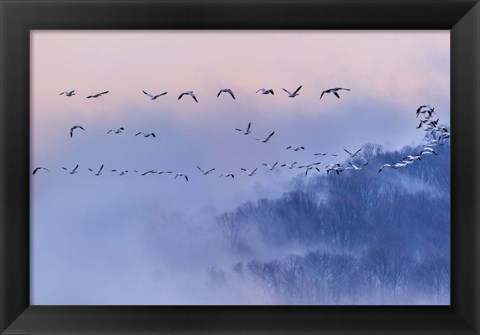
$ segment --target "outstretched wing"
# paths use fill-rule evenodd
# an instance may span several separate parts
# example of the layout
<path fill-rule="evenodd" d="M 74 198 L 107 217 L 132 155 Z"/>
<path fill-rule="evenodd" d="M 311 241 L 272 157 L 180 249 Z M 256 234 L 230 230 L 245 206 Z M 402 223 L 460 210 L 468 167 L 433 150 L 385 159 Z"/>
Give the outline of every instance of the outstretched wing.
<path fill-rule="evenodd" d="M 231 89 L 227 89 L 229 90 L 227 92 L 231 95 L 234 100 L 235 100 L 235 97 Z"/>
<path fill-rule="evenodd" d="M 275 133 L 276 132 L 272 132 L 266 139 L 267 142 Z"/>
<path fill-rule="evenodd" d="M 359 153 L 362 149 L 361 147 L 360 149 L 359 149 L 353 154 L 354 156 Z"/>
<path fill-rule="evenodd" d="M 154 98 L 153 95 L 150 94 L 143 90 L 142 92 L 146 95 L 151 98 Z"/>
<path fill-rule="evenodd" d="M 159 97 L 167 94 L 169 92 L 164 92 L 160 94 L 154 96 L 153 99 L 155 99 Z"/>
<path fill-rule="evenodd" d="M 192 93 L 191 95 L 194 100 L 198 103 L 198 101 L 194 94 Z"/>
<path fill-rule="evenodd" d="M 303 86 L 299 86 L 294 92 L 293 94 L 297 94 L 302 87 Z"/>

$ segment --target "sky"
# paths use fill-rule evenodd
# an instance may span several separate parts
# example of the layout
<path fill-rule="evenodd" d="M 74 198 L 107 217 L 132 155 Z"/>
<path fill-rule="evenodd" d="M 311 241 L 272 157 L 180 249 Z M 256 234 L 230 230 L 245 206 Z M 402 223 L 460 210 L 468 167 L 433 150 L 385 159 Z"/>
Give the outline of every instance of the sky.
<path fill-rule="evenodd" d="M 220 252 L 213 221 L 215 216 L 250 200 L 281 195 L 299 170 L 268 171 L 261 164 L 322 162 L 321 169 L 327 164 L 344 161 L 347 157 L 343 149 L 355 151 L 366 143 L 377 143 L 390 150 L 421 143 L 423 134 L 416 129 L 415 109 L 424 104 L 433 105 L 442 123 L 449 125 L 450 105 L 450 31 L 90 31 L 52 31 L 32 30 L 31 36 L 31 168 L 44 165 L 51 172 L 41 171 L 31 178 L 32 304 L 175 304 L 250 303 L 249 297 L 207 297 L 204 291 L 205 268 L 231 261 L 232 255 Z M 174 179 L 171 174 L 139 176 L 133 169 L 143 172 L 152 169 L 186 173 L 190 180 Z M 339 92 L 341 99 L 327 93 L 320 101 L 322 91 L 332 87 L 345 87 L 352 90 Z M 227 87 L 234 91 L 236 100 L 225 94 L 217 98 L 218 90 Z M 167 91 L 166 95 L 151 102 L 142 90 L 155 94 Z M 187 96 L 178 101 L 180 92 L 194 90 L 198 103 Z M 282 88 L 292 91 L 301 85 L 300 96 L 289 98 Z M 234 129 L 246 127 L 250 121 L 252 133 L 247 137 Z M 274 89 L 274 96 L 254 93 L 261 87 Z M 103 163 L 106 167 L 102 176 L 94 176 L 87 168 L 97 170 Z M 109 90 L 108 94 L 96 99 L 86 99 L 87 95 Z M 202 177 L 196 165 L 204 169 L 216 168 L 212 174 Z M 86 131 L 76 130 L 72 139 L 68 133 L 73 125 L 82 125 Z M 269 143 L 260 143 L 254 138 L 264 138 L 273 131 L 274 135 Z M 77 175 L 69 175 L 61 166 L 71 169 L 80 164 Z M 156 133 L 156 138 L 133 135 L 140 131 Z M 235 173 L 235 180 L 218 177 L 221 172 Z M 339 158 L 315 156 L 319 152 L 336 153 Z M 113 173 L 111 169 L 130 170 L 126 177 Z M 108 130 L 126 127 L 122 134 L 106 134 Z M 75 89 L 76 95 L 69 98 L 59 93 Z M 249 178 L 240 168 L 259 171 Z M 294 152 L 284 148 L 304 146 L 305 150 Z M 201 279 L 193 284 L 192 274 Z"/>

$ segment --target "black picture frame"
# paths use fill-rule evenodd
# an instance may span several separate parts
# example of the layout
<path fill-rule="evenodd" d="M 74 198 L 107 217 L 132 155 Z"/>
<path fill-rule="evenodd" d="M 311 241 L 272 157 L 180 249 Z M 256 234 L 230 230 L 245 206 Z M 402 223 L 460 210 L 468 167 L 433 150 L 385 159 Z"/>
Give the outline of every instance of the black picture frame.
<path fill-rule="evenodd" d="M 479 270 L 479 157 L 479 121 L 480 3 L 470 0 L 299 0 L 265 0 L 251 1 L 229 0 L 175 0 L 100 0 L 0 0 L 0 235 L 0 334 L 85 334 L 222 333 L 343 334 L 347 333 L 370 334 L 478 334 L 480 309 Z M 382 306 L 320 306 L 316 307 L 272 306 L 30 306 L 29 297 L 29 241 L 29 164 L 30 150 L 29 97 L 30 85 L 29 32 L 34 29 L 336 29 L 448 29 L 451 33 L 451 161 L 452 273 L 451 306 L 388 307 Z"/>

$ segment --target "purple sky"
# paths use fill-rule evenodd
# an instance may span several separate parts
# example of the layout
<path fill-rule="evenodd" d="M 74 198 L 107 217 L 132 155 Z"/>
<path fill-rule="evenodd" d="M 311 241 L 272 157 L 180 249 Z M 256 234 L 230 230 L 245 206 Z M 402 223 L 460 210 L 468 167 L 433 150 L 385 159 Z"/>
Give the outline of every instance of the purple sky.
<path fill-rule="evenodd" d="M 213 216 L 233 209 L 244 201 L 277 196 L 285 191 L 298 170 L 266 171 L 260 163 L 309 163 L 320 160 L 312 154 L 322 151 L 340 154 L 338 159 L 322 158 L 322 165 L 347 159 L 343 148 L 355 150 L 365 143 L 378 143 L 389 149 L 420 143 L 423 133 L 417 130 L 416 108 L 424 103 L 433 105 L 441 122 L 449 124 L 450 86 L 449 31 L 328 32 L 316 31 L 249 31 L 155 32 L 32 31 L 31 35 L 32 55 L 32 102 L 31 106 L 32 167 L 45 166 L 52 171 L 33 176 L 31 197 L 32 253 L 32 304 L 163 304 L 246 303 L 255 302 L 255 291 L 251 297 L 207 297 L 202 279 L 206 268 L 232 262 L 235 256 L 221 251 L 222 245 L 215 237 Z M 128 175 L 123 177 L 110 173 L 110 169 L 167 170 L 186 173 L 191 181 L 176 180 L 170 175 Z M 350 92 L 340 91 L 341 100 L 329 94 L 319 100 L 322 90 L 337 86 L 351 88 Z M 218 90 L 229 86 L 238 98 L 234 101 L 227 95 L 216 97 Z M 167 95 L 150 102 L 141 90 L 153 93 L 168 91 Z M 177 101 L 178 94 L 193 89 L 199 101 L 198 105 L 189 96 Z M 299 97 L 289 99 L 282 89 L 293 90 L 303 84 Z M 87 130 L 69 138 L 69 128 L 77 123 Z M 201 176 L 195 165 L 216 169 L 211 176 Z M 271 131 L 277 132 L 270 143 L 262 144 L 253 139 L 267 136 Z M 233 129 L 246 127 L 252 121 L 252 134 L 246 137 Z M 71 168 L 80 163 L 79 173 L 72 176 L 62 171 L 61 166 Z M 275 96 L 254 94 L 261 87 L 274 88 Z M 105 175 L 94 177 L 87 168 L 97 169 L 105 163 Z M 157 138 L 134 137 L 137 131 L 156 132 Z M 256 176 L 247 178 L 241 169 L 260 168 Z M 85 99 L 86 96 L 105 90 L 111 93 L 97 99 Z M 217 177 L 222 172 L 234 172 L 236 177 L 233 181 Z M 305 151 L 295 152 L 284 150 L 287 145 L 305 146 Z M 126 127 L 121 135 L 106 135 L 107 130 Z M 59 96 L 60 92 L 76 89 L 75 97 Z M 191 277 L 196 275 L 201 283 L 192 283 Z"/>

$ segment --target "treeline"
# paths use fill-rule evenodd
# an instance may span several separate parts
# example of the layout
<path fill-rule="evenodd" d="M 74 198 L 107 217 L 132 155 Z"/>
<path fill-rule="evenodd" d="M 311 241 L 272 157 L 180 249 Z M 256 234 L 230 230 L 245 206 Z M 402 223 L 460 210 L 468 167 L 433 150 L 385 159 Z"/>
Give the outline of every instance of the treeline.
<path fill-rule="evenodd" d="M 398 162 L 405 156 L 419 152 L 420 148 L 407 147 L 395 152 L 386 151 L 376 145 L 365 145 L 360 156 L 351 163 L 369 162 L 362 171 L 344 171 L 341 175 L 320 173 L 313 177 L 305 178 L 300 175 L 294 180 L 291 190 L 277 199 L 261 199 L 255 202 L 247 202 L 232 212 L 224 213 L 216 218 L 217 224 L 230 248 L 239 253 L 251 254 L 251 260 L 237 264 L 230 269 L 223 269 L 226 282 L 230 276 L 254 282 L 282 303 L 315 304 L 387 304 L 392 303 L 413 304 L 448 303 L 450 283 L 450 147 L 448 143 L 435 148 L 437 155 L 425 155 L 418 161 L 401 169 L 385 169 L 379 174 L 378 169 L 382 164 Z M 289 246 L 301 252 L 264 261 L 255 260 L 255 246 L 259 242 L 274 249 Z"/>

